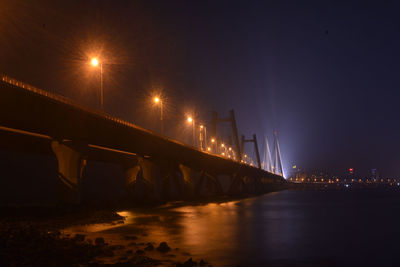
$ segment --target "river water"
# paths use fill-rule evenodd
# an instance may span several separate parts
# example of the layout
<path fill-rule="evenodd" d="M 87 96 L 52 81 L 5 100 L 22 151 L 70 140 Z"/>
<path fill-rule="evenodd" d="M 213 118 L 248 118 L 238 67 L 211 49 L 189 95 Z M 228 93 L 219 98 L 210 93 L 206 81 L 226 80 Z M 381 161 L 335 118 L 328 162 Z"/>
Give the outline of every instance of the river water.
<path fill-rule="evenodd" d="M 242 200 L 216 203 L 189 205 L 174 203 L 151 210 L 142 210 L 120 211 L 121 215 L 127 216 L 126 224 L 109 227 L 98 226 L 79 230 L 104 235 L 142 234 L 140 238 L 155 242 L 167 241 L 172 248 L 179 248 L 172 252 L 183 257 L 197 259 L 204 258 L 214 266 L 391 266 L 400 266 L 399 254 L 400 244 L 400 191 L 281 191 Z"/>

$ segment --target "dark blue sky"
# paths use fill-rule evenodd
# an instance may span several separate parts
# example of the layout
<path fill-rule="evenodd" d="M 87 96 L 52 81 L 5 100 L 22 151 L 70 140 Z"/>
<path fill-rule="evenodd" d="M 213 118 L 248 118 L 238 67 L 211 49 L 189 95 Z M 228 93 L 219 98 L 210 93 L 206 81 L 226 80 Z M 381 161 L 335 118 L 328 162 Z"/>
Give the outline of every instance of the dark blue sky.
<path fill-rule="evenodd" d="M 400 128 L 398 121 L 399 73 L 399 5 L 394 1 L 166 1 L 71 1 L 56 4 L 51 1 L 36 1 L 22 4 L 7 0 L 0 3 L 0 71 L 43 88 L 67 95 L 83 104 L 96 106 L 97 75 L 84 64 L 90 55 L 99 51 L 112 63 L 105 70 L 105 105 L 107 111 L 148 128 L 157 130 L 156 110 L 148 103 L 149 95 L 161 88 L 168 99 L 168 117 L 167 134 L 184 140 L 188 134 L 183 122 L 185 112 L 197 112 L 202 120 L 207 121 L 213 109 L 226 116 L 230 108 L 235 109 L 240 132 L 249 136 L 255 132 L 261 140 L 265 134 L 272 140 L 272 131 L 277 130 L 280 138 L 283 161 L 286 171 L 294 164 L 301 168 L 327 170 L 339 175 L 352 166 L 358 174 L 368 175 L 371 168 L 378 168 L 383 176 L 399 176 Z"/>

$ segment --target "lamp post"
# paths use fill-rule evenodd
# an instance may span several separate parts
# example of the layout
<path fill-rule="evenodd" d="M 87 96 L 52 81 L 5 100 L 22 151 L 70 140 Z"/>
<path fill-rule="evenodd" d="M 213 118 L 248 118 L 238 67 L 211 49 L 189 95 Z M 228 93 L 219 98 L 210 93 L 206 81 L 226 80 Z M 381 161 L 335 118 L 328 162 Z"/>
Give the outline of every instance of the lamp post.
<path fill-rule="evenodd" d="M 103 63 L 101 62 L 96 58 L 92 58 L 91 60 L 91 64 L 93 67 L 97 67 L 100 63 L 100 106 L 102 110 L 104 109 L 103 106 Z"/>
<path fill-rule="evenodd" d="M 193 146 L 196 146 L 196 142 L 195 129 L 195 122 L 194 120 L 190 115 L 187 119 L 188 123 L 191 123 L 192 124 L 193 136 Z"/>
<path fill-rule="evenodd" d="M 211 147 L 214 153 L 218 153 L 217 148 L 216 142 L 215 138 L 211 138 Z"/>
<path fill-rule="evenodd" d="M 202 124 L 199 127 L 199 137 L 200 147 L 203 151 L 207 149 L 207 133 L 206 126 Z"/>
<path fill-rule="evenodd" d="M 154 97 L 154 101 L 157 105 L 159 102 L 160 106 L 160 116 L 161 130 L 161 134 L 164 135 L 164 128 L 163 111 L 163 102 L 160 97 Z"/>
<path fill-rule="evenodd" d="M 221 143 L 221 152 L 222 150 L 221 155 L 226 156 L 227 152 L 226 154 L 226 147 L 224 143 Z"/>

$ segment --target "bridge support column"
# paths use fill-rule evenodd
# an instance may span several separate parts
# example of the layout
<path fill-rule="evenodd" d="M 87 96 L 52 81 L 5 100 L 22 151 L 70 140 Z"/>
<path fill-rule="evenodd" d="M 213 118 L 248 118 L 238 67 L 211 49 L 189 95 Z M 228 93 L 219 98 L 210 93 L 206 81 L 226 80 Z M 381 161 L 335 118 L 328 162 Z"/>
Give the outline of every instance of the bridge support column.
<path fill-rule="evenodd" d="M 237 172 L 233 174 L 231 179 L 231 183 L 229 187 L 228 192 L 229 195 L 233 195 L 243 193 L 244 188 L 243 177 L 239 172 Z M 240 188 L 242 185 L 242 191 L 241 188 Z"/>
<path fill-rule="evenodd" d="M 141 168 L 138 164 L 136 160 L 130 164 L 124 167 L 125 176 L 125 184 L 128 197 L 134 197 L 136 192 L 137 184 L 137 178 L 139 174 Z"/>
<path fill-rule="evenodd" d="M 60 181 L 59 194 L 59 202 L 66 204 L 79 204 L 82 199 L 82 178 L 83 170 L 86 164 L 86 161 L 83 157 L 81 153 L 66 145 L 57 141 L 51 141 L 51 147 L 53 151 L 56 156 L 58 164 L 58 177 Z"/>
<path fill-rule="evenodd" d="M 143 183 L 146 188 L 148 197 L 156 199 L 160 199 L 160 190 L 161 192 L 160 185 L 161 181 L 160 180 L 160 170 L 155 163 L 147 159 L 140 157 L 138 157 L 138 163 L 142 171 L 142 175 Z"/>
<path fill-rule="evenodd" d="M 192 169 L 182 164 L 180 164 L 179 167 L 183 177 L 184 187 L 184 192 L 185 196 L 190 198 L 193 197 L 194 197 L 195 191 L 195 171 Z"/>

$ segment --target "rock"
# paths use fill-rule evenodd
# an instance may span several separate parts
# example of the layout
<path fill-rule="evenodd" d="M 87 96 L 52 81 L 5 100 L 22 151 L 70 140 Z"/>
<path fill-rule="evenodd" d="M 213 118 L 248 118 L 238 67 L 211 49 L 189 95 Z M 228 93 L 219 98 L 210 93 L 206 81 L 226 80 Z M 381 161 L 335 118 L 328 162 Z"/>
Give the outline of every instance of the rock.
<path fill-rule="evenodd" d="M 137 256 L 138 255 L 142 255 L 146 253 L 144 251 L 139 249 L 139 250 L 136 251 Z"/>
<path fill-rule="evenodd" d="M 118 258 L 119 261 L 123 261 L 127 260 L 127 256 L 122 256 Z"/>
<path fill-rule="evenodd" d="M 153 251 L 154 250 L 154 246 L 150 243 L 148 243 L 148 244 L 144 249 L 144 250 L 149 251 Z"/>
<path fill-rule="evenodd" d="M 114 256 L 114 252 L 110 249 L 105 249 L 102 251 L 102 255 L 100 256 L 107 257 L 112 257 Z"/>
<path fill-rule="evenodd" d="M 111 250 L 118 250 L 123 249 L 126 247 L 122 245 L 113 245 L 109 247 Z"/>
<path fill-rule="evenodd" d="M 179 263 L 176 264 L 177 267 L 192 267 L 197 266 L 197 262 L 193 261 L 191 257 L 190 259 L 189 259 L 185 262 L 183 264 Z"/>
<path fill-rule="evenodd" d="M 207 264 L 207 262 L 202 259 L 201 259 L 199 263 L 200 266 L 203 266 Z"/>
<path fill-rule="evenodd" d="M 86 236 L 82 234 L 76 234 L 73 239 L 75 241 L 82 242 L 84 241 Z"/>
<path fill-rule="evenodd" d="M 158 266 L 162 263 L 158 260 L 157 260 L 144 256 L 137 256 L 129 260 L 129 263 L 131 263 L 130 267 L 131 266 Z"/>
<path fill-rule="evenodd" d="M 127 240 L 136 240 L 139 239 L 135 236 L 124 236 L 124 239 Z"/>
<path fill-rule="evenodd" d="M 105 243 L 104 238 L 102 237 L 97 237 L 95 240 L 95 244 L 98 245 L 104 245 Z"/>
<path fill-rule="evenodd" d="M 157 250 L 163 253 L 165 253 L 171 250 L 167 243 L 165 242 L 161 242 L 157 248 Z"/>

